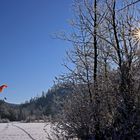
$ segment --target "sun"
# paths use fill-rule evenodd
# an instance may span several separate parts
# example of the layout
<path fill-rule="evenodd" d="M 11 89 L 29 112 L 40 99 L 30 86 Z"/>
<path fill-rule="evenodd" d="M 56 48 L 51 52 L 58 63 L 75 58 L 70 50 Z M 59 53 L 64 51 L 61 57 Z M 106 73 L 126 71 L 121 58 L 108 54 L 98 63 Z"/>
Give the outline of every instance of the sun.
<path fill-rule="evenodd" d="M 140 41 L 140 28 L 136 28 L 133 32 L 133 34 L 134 38 L 138 41 Z"/>

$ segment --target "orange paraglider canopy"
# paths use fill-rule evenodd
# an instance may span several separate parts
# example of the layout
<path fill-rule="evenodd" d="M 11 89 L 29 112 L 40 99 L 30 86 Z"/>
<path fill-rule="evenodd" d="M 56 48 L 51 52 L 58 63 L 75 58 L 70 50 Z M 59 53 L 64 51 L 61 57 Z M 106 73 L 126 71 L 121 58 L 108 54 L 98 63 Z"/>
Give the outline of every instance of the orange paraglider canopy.
<path fill-rule="evenodd" d="M 4 84 L 5 85 L 0 86 L 0 92 L 2 92 L 4 88 L 7 88 L 8 86 Z"/>

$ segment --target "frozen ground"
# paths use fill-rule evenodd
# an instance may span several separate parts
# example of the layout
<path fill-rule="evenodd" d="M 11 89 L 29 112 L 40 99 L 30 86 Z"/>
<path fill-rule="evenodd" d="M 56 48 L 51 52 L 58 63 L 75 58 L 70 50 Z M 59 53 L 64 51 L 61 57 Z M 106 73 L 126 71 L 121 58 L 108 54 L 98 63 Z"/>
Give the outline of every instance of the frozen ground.
<path fill-rule="evenodd" d="M 13 122 L 9 123 L 0 123 L 0 140 L 47 140 L 47 135 L 45 131 L 44 132 L 44 127 L 45 129 L 49 134 L 51 130 L 50 127 L 49 123 L 46 127 L 44 126 L 47 124 L 43 123 L 22 123 L 16 122 Z"/>

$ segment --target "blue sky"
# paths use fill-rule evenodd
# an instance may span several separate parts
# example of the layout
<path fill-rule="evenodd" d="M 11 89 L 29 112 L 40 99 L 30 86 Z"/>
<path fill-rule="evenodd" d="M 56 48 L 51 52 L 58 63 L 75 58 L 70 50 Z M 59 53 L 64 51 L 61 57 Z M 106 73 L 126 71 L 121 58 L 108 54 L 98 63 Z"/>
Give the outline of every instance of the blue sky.
<path fill-rule="evenodd" d="M 51 34 L 64 30 L 69 31 L 70 26 L 69 26 L 67 21 L 72 18 L 71 8 L 72 0 L 0 0 L 0 64 L 0 83 L 1 85 L 6 83 L 9 87 L 0 94 L 0 99 L 6 97 L 8 102 L 15 103 L 20 103 L 31 98 L 41 94 L 42 91 L 47 91 L 53 84 L 54 77 L 66 71 L 62 65 L 65 55 L 65 51 L 71 47 L 68 43 L 60 40 L 55 40 L 51 38 Z"/>

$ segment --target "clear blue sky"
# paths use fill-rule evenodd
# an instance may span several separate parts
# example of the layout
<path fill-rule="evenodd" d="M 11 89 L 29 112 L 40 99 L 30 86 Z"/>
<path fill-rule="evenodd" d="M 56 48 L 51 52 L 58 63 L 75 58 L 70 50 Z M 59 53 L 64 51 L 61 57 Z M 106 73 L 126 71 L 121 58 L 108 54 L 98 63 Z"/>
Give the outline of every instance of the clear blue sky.
<path fill-rule="evenodd" d="M 0 0 L 0 84 L 6 83 L 9 87 L 0 94 L 0 99 L 6 97 L 8 102 L 15 103 L 20 103 L 30 99 L 31 97 L 35 97 L 37 94 L 41 95 L 42 91 L 47 91 L 53 84 L 54 77 L 60 74 L 65 71 L 63 66 L 61 65 L 65 56 L 65 50 L 69 49 L 70 45 L 63 41 L 57 40 L 52 39 L 50 36 L 52 33 L 63 30 L 69 31 L 69 26 L 67 22 L 72 16 L 71 12 L 71 8 L 72 0 Z"/>

